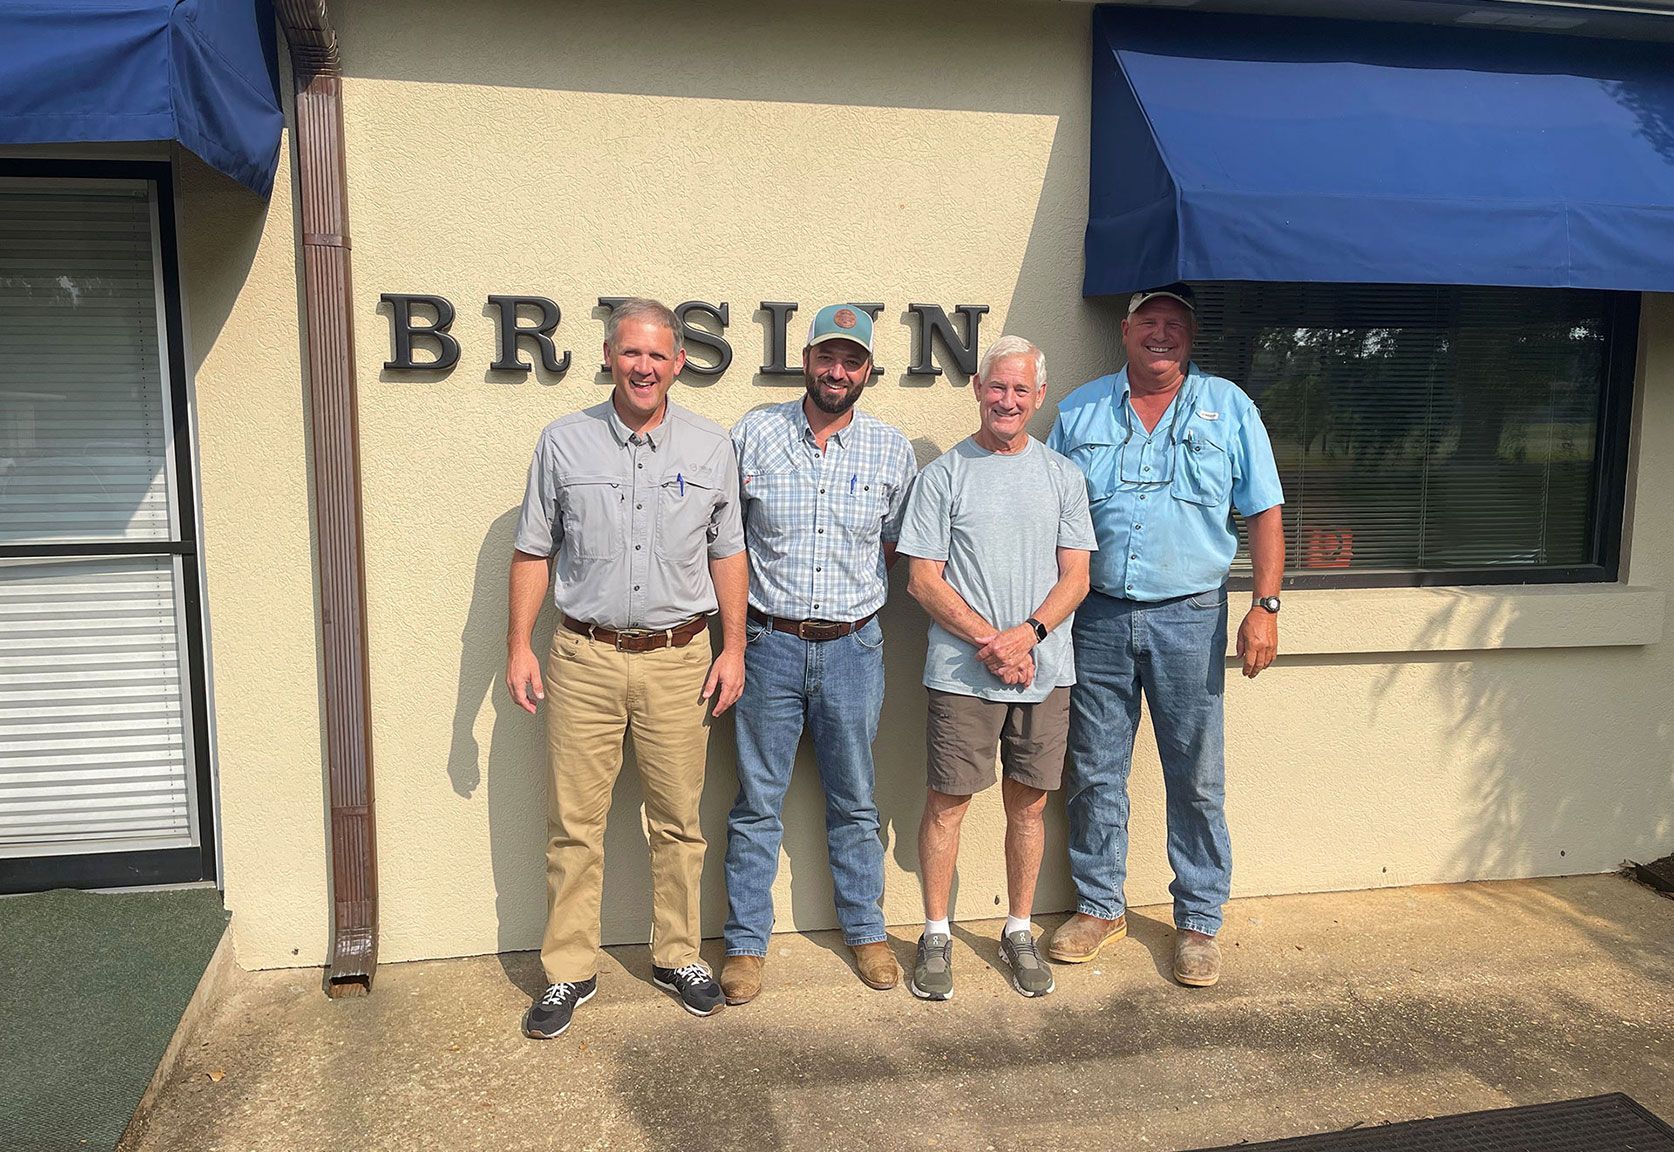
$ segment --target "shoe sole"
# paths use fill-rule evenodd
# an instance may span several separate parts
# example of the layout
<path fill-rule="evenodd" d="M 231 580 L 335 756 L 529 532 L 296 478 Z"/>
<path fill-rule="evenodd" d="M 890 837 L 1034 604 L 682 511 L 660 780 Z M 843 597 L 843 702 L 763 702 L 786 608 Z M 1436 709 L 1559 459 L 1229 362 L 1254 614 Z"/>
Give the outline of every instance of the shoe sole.
<path fill-rule="evenodd" d="M 907 985 L 912 995 L 921 1000 L 942 1002 L 951 1000 L 954 993 L 951 989 L 944 994 L 931 993 L 921 990 L 914 981 L 909 978 Z"/>
<path fill-rule="evenodd" d="M 1127 927 L 1125 923 L 1118 929 L 1113 931 L 1102 939 L 1091 951 L 1084 954 L 1069 954 L 1059 950 L 1056 946 L 1048 944 L 1048 956 L 1053 960 L 1066 963 L 1083 963 L 1093 961 L 1108 943 L 1125 938 L 1127 934 Z"/>
<path fill-rule="evenodd" d="M 680 995 L 678 990 L 674 985 L 663 982 L 653 977 L 653 985 L 667 992 L 687 1011 L 694 1016 L 707 1017 L 716 1014 L 728 1003 L 723 997 L 723 1001 L 708 1011 L 701 1011 L 688 1004 Z"/>
<path fill-rule="evenodd" d="M 1055 979 L 1051 980 L 1046 988 L 1038 991 L 1030 991 L 1022 985 L 1014 969 L 1011 969 L 1008 963 L 1008 975 L 1009 981 L 1016 992 L 1027 998 L 1036 998 L 1045 996 L 1055 991 Z"/>
<path fill-rule="evenodd" d="M 728 1006 L 741 1006 L 749 1003 L 760 994 L 759 990 L 747 996 L 741 997 L 735 997 L 729 994 L 724 993 L 725 1003 Z"/>
<path fill-rule="evenodd" d="M 526 1037 L 539 1040 L 547 1040 L 554 1039 L 563 1034 L 573 1023 L 573 1010 L 571 1018 L 562 1027 L 551 1033 L 544 1033 L 531 1030 L 525 1025 L 523 1032 Z M 597 987 L 578 999 L 575 1005 L 576 1009 L 586 1003 L 596 995 Z"/>
<path fill-rule="evenodd" d="M 1219 978 L 1218 974 L 1208 978 L 1188 978 L 1175 971 L 1174 977 L 1181 985 L 1189 987 L 1210 987 L 1215 985 Z"/>

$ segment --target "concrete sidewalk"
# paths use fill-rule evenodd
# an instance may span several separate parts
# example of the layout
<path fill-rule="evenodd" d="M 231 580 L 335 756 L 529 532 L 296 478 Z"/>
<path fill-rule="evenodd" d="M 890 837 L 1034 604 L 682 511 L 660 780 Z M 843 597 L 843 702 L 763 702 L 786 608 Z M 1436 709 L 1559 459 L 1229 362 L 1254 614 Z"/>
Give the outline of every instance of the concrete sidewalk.
<path fill-rule="evenodd" d="M 518 1018 L 541 980 L 533 953 L 381 967 L 372 997 L 328 1002 L 317 969 L 241 974 L 130 1147 L 143 1150 L 594 1149 L 1193 1148 L 1620 1090 L 1674 1121 L 1674 902 L 1617 876 L 1239 900 L 1227 909 L 1225 978 L 1216 989 L 1184 990 L 1168 979 L 1173 934 L 1164 909 L 1129 914 L 1134 933 L 1088 966 L 1057 967 L 1058 992 L 1036 1002 L 1015 995 L 994 965 L 999 921 L 956 927 L 956 999 L 937 1005 L 860 985 L 835 934 L 775 937 L 762 998 L 709 1019 L 691 1018 L 652 985 L 644 948 L 612 949 L 600 969 L 600 991 L 564 1037 L 544 1044 L 520 1038 Z M 895 945 L 906 962 L 917 932 L 900 931 Z"/>

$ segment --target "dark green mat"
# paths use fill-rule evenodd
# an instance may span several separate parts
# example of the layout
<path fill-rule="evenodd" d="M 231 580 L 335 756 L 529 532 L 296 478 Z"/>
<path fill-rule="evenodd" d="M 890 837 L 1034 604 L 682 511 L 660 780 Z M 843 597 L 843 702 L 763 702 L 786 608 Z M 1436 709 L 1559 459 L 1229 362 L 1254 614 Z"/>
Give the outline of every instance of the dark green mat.
<path fill-rule="evenodd" d="M 4 1069 L 4 1103 L 0 1107 L 0 1149 L 41 1152 L 113 1149 L 152 1077 L 225 928 L 227 916 L 215 889 L 105 894 L 62 891 L 0 898 L 0 1069 Z"/>

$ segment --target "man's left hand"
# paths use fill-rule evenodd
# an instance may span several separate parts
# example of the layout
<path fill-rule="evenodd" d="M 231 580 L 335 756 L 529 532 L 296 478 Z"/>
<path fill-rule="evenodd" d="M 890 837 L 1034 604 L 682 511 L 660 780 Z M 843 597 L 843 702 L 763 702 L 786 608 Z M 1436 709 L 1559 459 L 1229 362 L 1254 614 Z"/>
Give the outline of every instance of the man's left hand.
<path fill-rule="evenodd" d="M 743 689 L 745 677 L 745 665 L 742 651 L 724 649 L 714 659 L 702 692 L 702 699 L 707 701 L 714 697 L 713 715 L 719 716 L 733 706 L 740 697 Z"/>
<path fill-rule="evenodd" d="M 1277 615 L 1255 605 L 1246 614 L 1238 631 L 1237 654 L 1243 663 L 1243 676 L 1253 678 L 1272 663 L 1276 655 L 1278 638 Z"/>

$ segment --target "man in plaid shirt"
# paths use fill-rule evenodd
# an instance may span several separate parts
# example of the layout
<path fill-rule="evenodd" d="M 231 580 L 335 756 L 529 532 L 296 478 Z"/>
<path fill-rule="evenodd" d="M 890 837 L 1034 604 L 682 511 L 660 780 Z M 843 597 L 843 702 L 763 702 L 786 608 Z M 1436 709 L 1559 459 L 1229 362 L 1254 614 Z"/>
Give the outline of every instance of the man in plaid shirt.
<path fill-rule="evenodd" d="M 872 754 L 884 692 L 883 635 L 876 615 L 887 597 L 887 576 L 917 463 L 904 434 L 854 407 L 872 374 L 872 318 L 856 305 L 832 305 L 815 314 L 803 354 L 805 397 L 750 412 L 734 427 L 750 570 L 745 685 L 736 715 L 740 791 L 729 816 L 726 867 L 729 907 L 721 985 L 730 1004 L 743 1004 L 758 995 L 774 916 L 773 893 L 783 831 L 782 810 L 801 734 L 809 729 L 826 798 L 826 824 L 838 919 L 863 981 L 878 990 L 896 987 L 901 973 L 886 939 L 882 911 L 883 857 Z"/>

